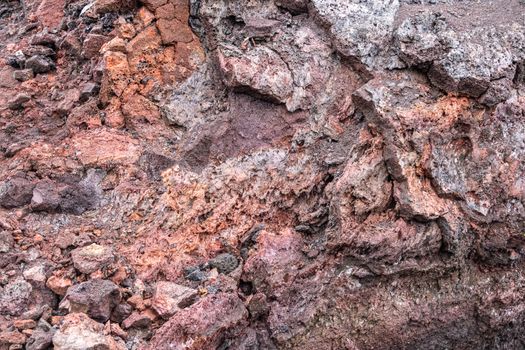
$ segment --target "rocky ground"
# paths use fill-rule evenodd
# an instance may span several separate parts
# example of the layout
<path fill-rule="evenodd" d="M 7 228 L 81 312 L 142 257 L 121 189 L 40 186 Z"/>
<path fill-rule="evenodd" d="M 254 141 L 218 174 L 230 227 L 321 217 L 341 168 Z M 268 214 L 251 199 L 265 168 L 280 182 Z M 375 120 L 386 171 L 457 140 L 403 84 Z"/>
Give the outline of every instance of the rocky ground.
<path fill-rule="evenodd" d="M 518 0 L 141 0 L 5 0 L 0 3 L 0 350 L 231 349 L 351 349 L 525 349 L 525 34 L 525 2 Z"/>

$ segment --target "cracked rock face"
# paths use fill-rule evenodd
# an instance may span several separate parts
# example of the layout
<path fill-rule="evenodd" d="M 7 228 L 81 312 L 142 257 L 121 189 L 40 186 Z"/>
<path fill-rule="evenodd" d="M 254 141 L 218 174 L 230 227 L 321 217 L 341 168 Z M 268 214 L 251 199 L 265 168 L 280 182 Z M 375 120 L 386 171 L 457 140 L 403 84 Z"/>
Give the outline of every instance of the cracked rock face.
<path fill-rule="evenodd" d="M 253 349 L 524 349 L 525 309 L 523 268 L 525 264 L 525 6 L 522 0 L 475 1 L 471 0 L 251 0 L 7 0 L 0 7 L 0 349 L 176 349 L 180 350 Z"/>

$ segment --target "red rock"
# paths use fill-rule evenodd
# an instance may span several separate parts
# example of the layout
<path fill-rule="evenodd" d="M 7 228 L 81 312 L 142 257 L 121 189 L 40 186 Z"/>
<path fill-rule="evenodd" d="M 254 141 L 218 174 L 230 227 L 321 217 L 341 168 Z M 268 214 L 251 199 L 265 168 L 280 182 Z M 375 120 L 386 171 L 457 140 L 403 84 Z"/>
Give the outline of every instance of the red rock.
<path fill-rule="evenodd" d="M 168 3 L 166 4 L 161 6 L 156 9 L 155 13 L 155 17 L 158 19 L 164 19 L 169 20 L 175 18 L 175 8 L 172 3 Z"/>
<path fill-rule="evenodd" d="M 71 279 L 62 277 L 54 276 L 52 276 L 48 278 L 45 285 L 55 293 L 61 296 L 65 295 L 67 291 L 67 290 L 72 284 L 72 283 Z"/>
<path fill-rule="evenodd" d="M 98 56 L 99 52 L 105 43 L 109 41 L 109 39 L 107 36 L 96 34 L 88 34 L 85 39 L 82 45 L 82 56 L 85 58 L 90 59 L 94 57 Z"/>
<path fill-rule="evenodd" d="M 195 350 L 200 349 L 204 350 L 213 349 L 220 345 L 224 333 L 231 330 L 240 325 L 247 316 L 247 311 L 240 300 L 236 295 L 219 293 L 221 294 L 209 295 L 190 307 L 180 311 L 167 322 L 158 330 L 146 349 L 168 349 L 178 346 L 182 349 Z M 194 339 L 190 343 L 188 339 Z"/>
<path fill-rule="evenodd" d="M 144 310 L 145 308 L 144 302 L 143 298 L 139 295 L 134 295 L 129 298 L 125 301 L 128 303 L 134 308 L 140 311 Z"/>
<path fill-rule="evenodd" d="M 15 344 L 25 344 L 26 340 L 26 336 L 23 334 L 17 331 L 11 331 L 13 332 L 6 331 L 2 331 L 4 332 L 0 332 L 0 345 Z"/>
<path fill-rule="evenodd" d="M 42 24 L 46 27 L 53 28 L 58 27 L 62 20 L 63 19 L 65 2 L 64 0 L 43 0 L 39 5 L 35 13 L 38 18 Z"/>
<path fill-rule="evenodd" d="M 36 327 L 36 323 L 34 320 L 28 319 L 23 319 L 21 320 L 15 320 L 13 323 L 13 324 L 17 329 L 21 330 L 32 329 Z"/>
<path fill-rule="evenodd" d="M 154 11 L 159 7 L 165 4 L 169 0 L 142 0 L 142 2 L 149 10 Z"/>
<path fill-rule="evenodd" d="M 193 40 L 193 34 L 191 30 L 188 25 L 179 21 L 175 19 L 171 20 L 163 19 L 159 19 L 156 24 L 161 36 L 163 44 L 171 44 L 177 42 L 181 42 L 188 43 Z"/>
<path fill-rule="evenodd" d="M 80 133 L 74 136 L 72 140 L 73 146 L 79 160 L 85 165 L 95 165 L 104 167 L 110 164 L 129 164 L 135 162 L 140 157 L 138 143 L 126 134 L 103 129 L 96 131 L 84 133 Z M 96 148 L 91 147 L 93 144 L 97 144 Z"/>

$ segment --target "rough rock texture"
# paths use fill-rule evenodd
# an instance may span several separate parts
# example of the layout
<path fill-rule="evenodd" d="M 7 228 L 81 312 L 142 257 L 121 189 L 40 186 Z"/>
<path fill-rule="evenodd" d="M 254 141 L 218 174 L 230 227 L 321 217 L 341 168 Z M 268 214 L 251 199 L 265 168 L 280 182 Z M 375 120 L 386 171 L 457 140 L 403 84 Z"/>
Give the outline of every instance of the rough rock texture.
<path fill-rule="evenodd" d="M 525 3 L 520 0 L 250 0 L 5 0 L 0 5 L 0 349 L 215 349 L 525 349 L 525 259 Z"/>

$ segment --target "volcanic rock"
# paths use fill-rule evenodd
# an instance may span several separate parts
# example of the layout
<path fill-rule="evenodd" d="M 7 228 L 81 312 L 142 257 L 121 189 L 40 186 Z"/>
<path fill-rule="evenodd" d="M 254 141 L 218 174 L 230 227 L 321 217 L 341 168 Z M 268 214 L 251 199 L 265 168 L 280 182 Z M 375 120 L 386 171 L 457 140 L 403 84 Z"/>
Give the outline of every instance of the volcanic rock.
<path fill-rule="evenodd" d="M 101 322 L 106 322 L 110 317 L 113 310 L 119 303 L 121 299 L 121 295 L 118 287 L 113 282 L 106 280 L 95 279 L 72 286 L 68 289 L 66 294 L 60 304 L 60 308 L 72 312 L 84 312 L 94 319 Z"/>

